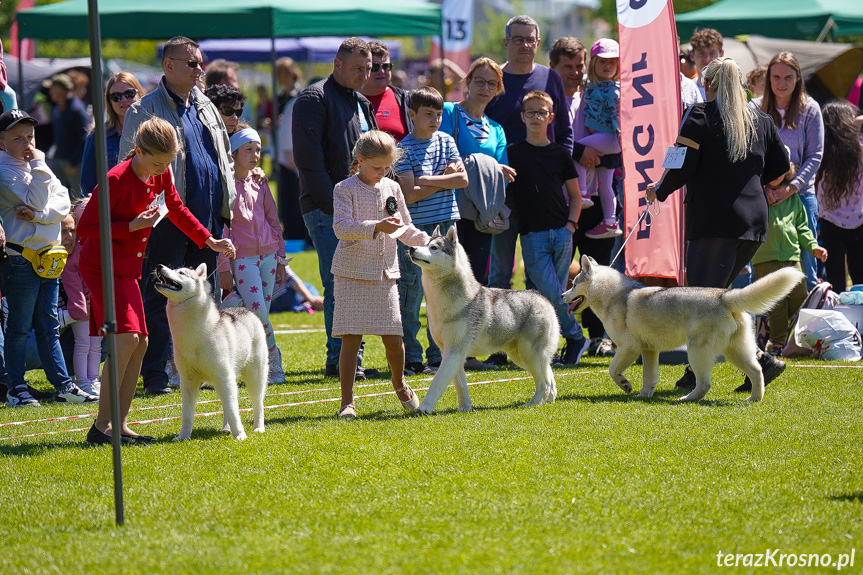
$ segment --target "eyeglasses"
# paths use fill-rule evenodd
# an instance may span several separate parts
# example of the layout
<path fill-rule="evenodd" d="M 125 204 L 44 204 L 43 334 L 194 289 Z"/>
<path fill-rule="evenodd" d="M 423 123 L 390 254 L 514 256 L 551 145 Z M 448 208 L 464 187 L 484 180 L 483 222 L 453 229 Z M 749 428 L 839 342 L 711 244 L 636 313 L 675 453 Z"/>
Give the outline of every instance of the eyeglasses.
<path fill-rule="evenodd" d="M 203 69 L 203 62 L 194 60 L 186 60 L 178 58 L 167 58 L 175 61 L 180 61 L 185 62 L 187 66 L 191 69 L 199 68 Z"/>
<path fill-rule="evenodd" d="M 535 46 L 538 41 L 538 37 L 529 37 L 516 36 L 508 38 L 510 39 L 508 40 L 518 46 L 524 45 L 527 46 Z"/>
<path fill-rule="evenodd" d="M 541 119 L 546 119 L 550 114 L 550 112 L 546 110 L 524 110 L 523 112 L 526 118 L 531 118 L 538 117 Z"/>
<path fill-rule="evenodd" d="M 382 69 L 386 72 L 392 71 L 392 63 L 386 62 L 388 63 L 373 63 L 371 66 L 371 72 L 377 72 Z"/>
<path fill-rule="evenodd" d="M 139 92 L 135 89 L 131 89 L 121 92 L 113 92 L 108 95 L 109 100 L 115 103 L 120 103 L 124 99 L 133 101 L 136 97 Z"/>
<path fill-rule="evenodd" d="M 487 80 L 477 77 L 473 77 L 473 83 L 479 88 L 484 88 L 486 87 L 491 90 L 496 90 L 500 85 L 498 81 L 492 80 Z"/>
<path fill-rule="evenodd" d="M 234 116 L 241 117 L 243 111 L 243 107 L 235 108 L 230 107 L 226 106 L 221 106 L 223 107 L 219 107 L 219 111 L 223 116 L 228 117 Z"/>

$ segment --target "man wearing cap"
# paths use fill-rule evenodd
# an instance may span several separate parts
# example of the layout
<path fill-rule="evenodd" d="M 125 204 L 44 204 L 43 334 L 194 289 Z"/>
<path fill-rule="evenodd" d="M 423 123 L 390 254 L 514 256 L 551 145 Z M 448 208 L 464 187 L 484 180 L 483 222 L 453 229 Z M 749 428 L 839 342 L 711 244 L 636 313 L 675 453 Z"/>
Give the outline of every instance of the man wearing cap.
<path fill-rule="evenodd" d="M 126 113 L 118 157 L 123 158 L 134 148 L 134 136 L 139 126 L 150 117 L 157 116 L 176 126 L 178 138 L 185 152 L 178 154 L 170 166 L 178 194 L 192 214 L 218 239 L 222 237 L 224 225 L 229 224 L 236 195 L 233 166 L 228 135 L 218 110 L 196 85 L 202 73 L 203 60 L 198 44 L 186 37 L 178 36 L 165 43 L 162 64 L 164 75 L 158 87 L 133 105 Z M 170 350 L 170 334 L 166 313 L 166 299 L 155 289 L 153 271 L 160 264 L 173 268 L 186 267 L 194 268 L 204 262 L 209 270 L 215 270 L 217 253 L 209 249 L 201 249 L 166 218 L 153 229 L 146 247 L 141 282 L 149 342 L 142 366 L 145 391 L 150 394 L 171 393 L 165 368 Z"/>
<path fill-rule="evenodd" d="M 52 121 L 54 133 L 54 149 L 53 170 L 64 186 L 68 189 L 71 201 L 79 199 L 81 195 L 80 186 L 81 163 L 83 155 L 84 146 L 90 125 L 90 118 L 85 104 L 74 94 L 74 83 L 69 75 L 60 73 L 51 78 L 49 89 L 49 97 L 55 105 L 52 112 Z"/>
<path fill-rule="evenodd" d="M 97 397 L 80 390 L 69 377 L 59 342 L 59 323 L 57 310 L 59 275 L 44 277 L 38 275 L 32 262 L 23 255 L 61 244 L 61 223 L 70 212 L 69 193 L 46 164 L 44 153 L 35 147 L 34 128 L 38 122 L 22 110 L 14 109 L 0 115 L 0 216 L 5 234 L 5 245 L 10 261 L 0 268 L 9 310 L 4 350 L 8 378 L 7 407 L 39 406 L 39 402 L 34 397 L 24 378 L 26 349 L 31 328 L 34 329 L 40 357 L 47 379 L 56 388 L 56 402 L 81 403 L 99 401 Z"/>

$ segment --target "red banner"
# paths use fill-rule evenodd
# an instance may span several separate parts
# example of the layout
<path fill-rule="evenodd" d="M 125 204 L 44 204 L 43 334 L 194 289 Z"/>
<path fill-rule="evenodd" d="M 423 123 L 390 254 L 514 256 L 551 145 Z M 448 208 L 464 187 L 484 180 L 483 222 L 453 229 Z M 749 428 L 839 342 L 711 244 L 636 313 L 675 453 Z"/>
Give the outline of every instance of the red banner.
<path fill-rule="evenodd" d="M 617 0 L 620 47 L 620 109 L 621 143 L 624 167 L 624 194 L 625 238 L 630 233 L 647 207 L 644 196 L 647 183 L 660 180 L 666 147 L 672 145 L 677 137 L 681 112 L 678 60 L 679 49 L 671 0 Z M 653 277 L 671 279 L 683 286 L 683 193 L 677 193 L 661 204 L 661 212 L 658 216 L 645 218 L 626 244 L 625 253 L 626 274 L 631 277 Z"/>

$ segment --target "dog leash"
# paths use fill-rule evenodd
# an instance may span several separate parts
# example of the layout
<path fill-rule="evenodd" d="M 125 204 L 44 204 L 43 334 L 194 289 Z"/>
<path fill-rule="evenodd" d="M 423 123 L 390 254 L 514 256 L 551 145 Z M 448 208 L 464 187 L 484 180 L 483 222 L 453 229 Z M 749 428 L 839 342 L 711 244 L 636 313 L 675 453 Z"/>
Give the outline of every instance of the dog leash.
<path fill-rule="evenodd" d="M 634 226 L 609 265 L 612 266 L 616 260 L 623 251 L 625 246 L 642 221 L 644 221 L 646 227 L 650 227 L 653 224 L 654 218 L 660 214 L 661 208 L 658 201 L 649 201 L 645 210 L 639 218 Z M 655 204 L 653 213 L 651 213 L 651 204 Z"/>

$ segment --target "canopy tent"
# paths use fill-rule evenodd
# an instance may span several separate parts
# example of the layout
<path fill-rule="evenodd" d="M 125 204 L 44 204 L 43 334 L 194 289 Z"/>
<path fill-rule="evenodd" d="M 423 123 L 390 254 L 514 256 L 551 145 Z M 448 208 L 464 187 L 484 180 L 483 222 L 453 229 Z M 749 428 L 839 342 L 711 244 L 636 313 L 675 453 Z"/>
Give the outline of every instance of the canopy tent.
<path fill-rule="evenodd" d="M 738 63 L 745 74 L 759 63 L 767 64 L 773 56 L 782 51 L 790 51 L 798 59 L 808 92 L 823 105 L 827 101 L 834 98 L 845 98 L 863 68 L 863 47 L 852 44 L 824 43 L 796 40 L 769 38 L 757 35 L 748 35 L 735 39 L 725 38 L 723 44 L 725 55 L 731 57 Z"/>
<path fill-rule="evenodd" d="M 253 39 L 209 39 L 200 41 L 199 45 L 206 59 L 211 60 L 220 58 L 238 62 L 261 62 L 270 61 L 272 48 L 270 40 L 261 38 Z M 275 42 L 276 58 L 289 57 L 299 62 L 332 62 L 340 45 L 345 38 L 338 36 L 324 37 L 294 38 L 278 38 Z M 390 40 L 383 42 L 387 45 L 392 60 L 396 61 L 400 59 L 401 53 L 401 42 L 396 40 Z M 367 41 L 372 39 L 368 37 L 363 37 Z"/>
<path fill-rule="evenodd" d="M 169 2 L 162 0 L 100 0 L 99 5 L 101 27 L 104 38 L 167 38 L 178 35 L 196 38 L 260 38 L 369 35 L 382 36 L 427 35 L 439 34 L 441 29 L 441 8 L 439 4 L 408 0 L 395 2 L 384 0 L 320 0 L 316 2 L 293 0 L 184 0 Z M 87 0 L 68 0 L 63 2 L 40 6 L 19 13 L 17 17 L 20 38 L 54 39 L 88 38 Z"/>
<path fill-rule="evenodd" d="M 694 30 L 699 27 L 715 28 L 724 36 L 733 36 L 742 34 L 755 33 L 773 37 L 798 38 L 816 38 L 829 31 L 833 35 L 863 34 L 863 3 L 859 0 L 760 0 L 756 3 L 749 0 L 722 0 L 703 9 L 676 15 L 677 30 L 681 38 L 689 38 Z"/>

